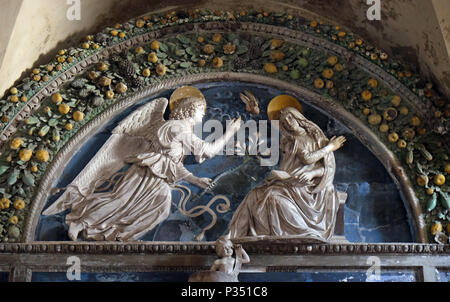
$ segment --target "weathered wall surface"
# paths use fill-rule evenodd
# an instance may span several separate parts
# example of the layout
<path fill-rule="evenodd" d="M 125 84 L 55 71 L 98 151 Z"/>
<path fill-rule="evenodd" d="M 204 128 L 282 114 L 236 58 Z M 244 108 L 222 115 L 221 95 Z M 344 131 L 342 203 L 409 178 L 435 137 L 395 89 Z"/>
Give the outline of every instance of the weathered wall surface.
<path fill-rule="evenodd" d="M 66 17 L 68 6 L 64 0 L 1 0 L 0 21 L 2 28 L 0 35 L 0 95 L 21 76 L 23 72 L 40 63 L 45 63 L 60 49 L 77 42 L 86 35 L 109 25 L 141 15 L 147 12 L 174 8 L 180 5 L 187 6 L 206 6 L 212 8 L 224 7 L 229 9 L 257 7 L 269 10 L 287 10 L 294 13 L 300 9 L 302 13 L 319 19 L 323 18 L 345 27 L 383 49 L 391 55 L 399 56 L 419 67 L 422 73 L 437 83 L 442 91 L 450 97 L 450 2 L 446 0 L 382 0 L 382 21 L 370 21 L 365 17 L 368 7 L 363 0 L 336 1 L 332 0 L 292 0 L 270 1 L 256 0 L 246 4 L 241 1 L 195 0 L 183 1 L 179 0 L 159 1 L 137 0 L 81 0 L 81 21 L 69 21 Z"/>

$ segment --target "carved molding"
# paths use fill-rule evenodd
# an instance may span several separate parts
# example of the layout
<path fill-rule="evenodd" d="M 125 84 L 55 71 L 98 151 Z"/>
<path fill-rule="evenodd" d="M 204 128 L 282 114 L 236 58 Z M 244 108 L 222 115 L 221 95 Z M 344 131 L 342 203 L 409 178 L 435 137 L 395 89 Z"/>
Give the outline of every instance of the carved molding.
<path fill-rule="evenodd" d="M 38 242 L 33 243 L 28 243 L 0 244 L 0 254 L 66 254 L 75 255 L 79 254 L 88 255 L 116 254 L 125 255 L 137 254 L 156 255 L 171 254 L 194 255 L 215 255 L 215 247 L 214 242 L 164 242 L 160 243 L 156 242 L 122 243 L 102 243 L 98 242 L 92 243 L 82 242 L 64 243 L 48 242 L 50 243 Z M 274 255 L 360 255 L 377 254 L 386 255 L 390 254 L 401 255 L 417 254 L 424 255 L 450 255 L 450 245 L 426 244 L 404 243 L 371 244 L 361 243 L 323 244 L 305 244 L 285 242 L 286 243 L 266 244 L 262 244 L 253 242 L 243 244 L 244 248 L 249 254 Z"/>

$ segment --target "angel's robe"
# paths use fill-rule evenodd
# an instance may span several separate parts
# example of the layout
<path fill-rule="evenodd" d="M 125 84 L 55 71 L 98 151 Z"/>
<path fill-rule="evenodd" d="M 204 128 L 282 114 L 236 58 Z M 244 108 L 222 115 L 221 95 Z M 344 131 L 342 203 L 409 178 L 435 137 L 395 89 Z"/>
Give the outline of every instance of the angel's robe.
<path fill-rule="evenodd" d="M 339 203 L 339 199 L 333 185 L 335 170 L 335 161 L 333 153 L 326 153 L 312 137 L 307 135 L 291 140 L 283 139 L 281 146 L 283 154 L 280 170 L 274 173 L 261 185 L 253 189 L 246 197 L 235 212 L 230 223 L 230 234 L 232 238 L 252 236 L 263 236 L 292 237 L 325 241 L 333 235 Z M 298 177 L 307 172 L 316 171 L 318 169 L 323 170 L 322 175 L 307 182 L 301 182 Z"/>
<path fill-rule="evenodd" d="M 66 216 L 66 222 L 69 226 L 69 237 L 75 241 L 79 232 L 83 232 L 84 238 L 88 240 L 109 241 L 122 241 L 137 240 L 151 230 L 168 217 L 171 208 L 172 200 L 171 193 L 173 184 L 185 178 L 191 174 L 183 165 L 184 158 L 190 151 L 200 162 L 211 155 L 207 144 L 193 133 L 192 127 L 187 121 L 179 120 L 169 120 L 160 127 L 157 134 L 158 142 L 151 144 L 151 150 L 145 153 L 125 159 L 131 166 L 120 181 L 114 185 L 112 190 L 107 192 L 95 192 L 83 197 L 77 189 L 69 191 L 68 204 L 61 206 L 67 208 L 71 208 L 71 212 Z"/>

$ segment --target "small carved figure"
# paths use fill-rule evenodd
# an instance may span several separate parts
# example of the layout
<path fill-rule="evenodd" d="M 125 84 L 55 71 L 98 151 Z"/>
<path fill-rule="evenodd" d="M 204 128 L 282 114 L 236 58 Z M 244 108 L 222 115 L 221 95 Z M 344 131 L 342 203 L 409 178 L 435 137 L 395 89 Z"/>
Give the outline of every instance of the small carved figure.
<path fill-rule="evenodd" d="M 281 143 L 282 159 L 280 170 L 274 171 L 263 184 L 253 189 L 246 197 L 235 212 L 230 225 L 230 233 L 232 238 L 243 237 L 269 236 L 286 237 L 295 236 L 296 238 L 326 241 L 333 235 L 339 203 L 339 196 L 333 185 L 335 170 L 335 161 L 333 152 L 342 147 L 345 141 L 344 137 L 334 137 L 328 140 L 319 127 L 307 119 L 296 109 L 292 107 L 287 107 L 281 110 L 280 118 L 280 130 L 283 136 Z"/>
<path fill-rule="evenodd" d="M 240 97 L 242 101 L 246 104 L 246 110 L 251 113 L 255 115 L 259 115 L 260 113 L 259 103 L 257 99 L 252 93 L 248 91 L 244 91 L 244 93 L 240 93 Z"/>
<path fill-rule="evenodd" d="M 238 276 L 240 272 L 242 264 L 250 262 L 250 258 L 240 244 L 233 245 L 228 234 L 220 237 L 216 242 L 216 252 L 220 259 L 217 259 L 209 271 L 204 271 L 193 274 L 189 279 L 189 282 L 238 282 Z M 233 257 L 233 252 L 235 253 L 235 257 Z"/>
<path fill-rule="evenodd" d="M 71 208 L 70 213 L 65 217 L 69 228 L 69 237 L 76 242 L 80 231 L 87 240 L 114 241 L 128 241 L 137 240 L 168 217 L 172 204 L 172 189 L 176 189 L 178 181 L 184 180 L 202 188 L 209 188 L 213 183 L 211 179 L 196 177 L 184 167 L 183 161 L 188 152 L 194 155 L 198 163 L 214 156 L 223 149 L 224 145 L 240 128 L 240 119 L 233 121 L 223 137 L 211 144 L 202 140 L 193 133 L 194 125 L 202 121 L 206 107 L 206 99 L 191 94 L 192 87 L 181 88 L 177 95 L 183 96 L 178 99 L 171 100 L 172 111 L 170 115 L 170 120 L 166 121 L 163 116 L 169 103 L 167 99 L 163 98 L 152 101 L 134 112 L 124 120 L 114 129 L 110 138 L 70 185 L 59 199 L 43 212 L 43 215 L 53 215 Z M 132 166 L 124 172 L 120 172 L 127 164 Z M 108 189 L 104 187 L 105 179 Z"/>

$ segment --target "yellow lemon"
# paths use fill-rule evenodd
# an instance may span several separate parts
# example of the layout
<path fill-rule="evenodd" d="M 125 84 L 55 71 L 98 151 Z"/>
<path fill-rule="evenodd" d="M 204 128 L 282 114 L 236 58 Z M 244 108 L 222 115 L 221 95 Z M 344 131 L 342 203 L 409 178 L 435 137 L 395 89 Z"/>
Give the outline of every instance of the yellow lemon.
<path fill-rule="evenodd" d="M 445 172 L 448 174 L 450 174 L 450 163 L 446 163 L 445 166 Z"/>
<path fill-rule="evenodd" d="M 151 49 L 153 50 L 157 50 L 161 47 L 160 46 L 158 41 L 153 41 L 150 46 Z"/>
<path fill-rule="evenodd" d="M 145 26 L 145 21 L 142 19 L 138 19 L 136 22 L 136 27 L 141 28 Z"/>
<path fill-rule="evenodd" d="M 61 103 L 58 107 L 59 112 L 63 115 L 65 115 L 70 112 L 70 108 L 67 104 L 63 103 Z"/>
<path fill-rule="evenodd" d="M 21 161 L 26 162 L 30 160 L 32 156 L 33 153 L 32 150 L 28 149 L 22 149 L 19 153 L 19 157 Z"/>
<path fill-rule="evenodd" d="M 424 186 L 428 185 L 429 180 L 428 176 L 424 175 L 419 175 L 416 180 L 418 185 L 422 187 L 426 187 Z"/>
<path fill-rule="evenodd" d="M 329 79 L 331 79 L 333 77 L 334 73 L 334 71 L 332 69 L 328 68 L 324 70 L 322 74 L 324 78 Z"/>
<path fill-rule="evenodd" d="M 432 188 L 427 188 L 426 192 L 427 192 L 428 195 L 433 195 L 434 193 L 434 189 Z"/>
<path fill-rule="evenodd" d="M 167 67 L 166 66 L 162 64 L 158 64 L 156 69 L 156 73 L 160 76 L 161 76 L 165 75 L 167 71 Z"/>
<path fill-rule="evenodd" d="M 439 174 L 434 177 L 434 183 L 439 186 L 443 186 L 441 185 L 445 184 L 446 180 L 445 176 L 443 174 Z"/>
<path fill-rule="evenodd" d="M 415 126 L 419 126 L 421 123 L 420 119 L 418 118 L 420 117 L 415 116 L 413 118 L 412 116 L 410 123 L 411 121 L 411 125 Z"/>
<path fill-rule="evenodd" d="M 9 100 L 13 103 L 17 103 L 19 100 L 18 96 L 17 95 L 14 95 L 10 96 Z"/>
<path fill-rule="evenodd" d="M 117 92 L 121 94 L 126 92 L 128 89 L 128 87 L 123 83 L 118 83 L 115 88 Z"/>
<path fill-rule="evenodd" d="M 272 51 L 271 56 L 272 59 L 277 62 L 283 60 L 285 56 L 285 55 L 282 51 L 276 50 L 277 51 Z"/>
<path fill-rule="evenodd" d="M 361 95 L 363 99 L 363 100 L 368 101 L 372 99 L 372 93 L 370 91 L 366 90 L 364 91 L 363 91 Z"/>
<path fill-rule="evenodd" d="M 14 203 L 14 208 L 18 210 L 23 210 L 25 207 L 25 202 L 23 200 L 19 199 L 17 199 Z"/>
<path fill-rule="evenodd" d="M 84 113 L 80 112 L 81 111 L 76 111 L 75 113 L 74 111 L 73 118 L 76 122 L 79 122 L 83 120 L 84 118 Z"/>
<path fill-rule="evenodd" d="M 138 46 L 135 50 L 135 53 L 138 54 L 143 54 L 145 52 L 142 46 Z"/>
<path fill-rule="evenodd" d="M 369 116 L 368 120 L 371 125 L 379 125 L 381 123 L 382 119 L 381 115 L 377 114 L 373 114 Z"/>
<path fill-rule="evenodd" d="M 329 64 L 333 66 L 335 66 L 338 62 L 338 57 L 336 56 L 330 56 L 327 61 L 328 61 Z"/>
<path fill-rule="evenodd" d="M 398 147 L 402 149 L 407 147 L 407 142 L 404 140 L 399 140 L 397 144 Z"/>
<path fill-rule="evenodd" d="M 378 87 L 378 81 L 376 79 L 372 78 L 368 81 L 368 83 L 369 85 L 374 88 Z"/>
<path fill-rule="evenodd" d="M 108 70 L 108 65 L 104 62 L 99 62 L 98 64 L 97 62 L 96 68 L 97 66 L 97 70 L 101 71 L 105 71 Z"/>
<path fill-rule="evenodd" d="M 341 72 L 344 68 L 342 64 L 339 63 L 335 65 L 334 68 L 336 71 Z"/>
<path fill-rule="evenodd" d="M 268 73 L 277 73 L 278 71 L 278 70 L 275 64 L 271 63 L 266 63 L 264 67 L 265 71 Z"/>
<path fill-rule="evenodd" d="M 153 52 L 149 54 L 148 57 L 148 61 L 152 63 L 156 63 L 158 62 L 158 58 L 156 53 L 154 52 Z"/>
<path fill-rule="evenodd" d="M 109 99 L 113 99 L 115 94 L 114 93 L 112 90 L 108 90 L 105 95 L 106 95 L 106 98 Z"/>
<path fill-rule="evenodd" d="M 315 88 L 320 89 L 322 89 L 325 85 L 324 81 L 322 79 L 318 78 L 314 81 L 314 84 Z"/>
<path fill-rule="evenodd" d="M 209 54 L 208 55 L 213 53 L 214 51 L 214 46 L 210 44 L 206 44 L 202 49 L 205 54 Z"/>
<path fill-rule="evenodd" d="M 56 93 L 52 95 L 52 102 L 56 104 L 57 104 L 63 101 L 63 99 L 60 93 Z"/>
<path fill-rule="evenodd" d="M 432 225 L 430 230 L 432 235 L 436 235 L 438 233 L 442 232 L 443 228 L 441 223 L 439 222 L 437 222 Z"/>
<path fill-rule="evenodd" d="M 280 47 L 284 44 L 284 40 L 278 39 L 272 39 L 271 42 L 271 49 L 275 49 Z"/>
<path fill-rule="evenodd" d="M 389 131 L 389 126 L 386 124 L 381 124 L 379 128 L 380 132 L 385 133 Z"/>
<path fill-rule="evenodd" d="M 1 210 L 6 209 L 8 209 L 10 206 L 10 200 L 6 198 L 2 198 L 0 201 L 0 208 Z"/>
<path fill-rule="evenodd" d="M 398 141 L 399 137 L 399 135 L 395 132 L 393 132 L 389 134 L 388 138 L 389 142 L 394 143 Z"/>
<path fill-rule="evenodd" d="M 10 89 L 10 94 L 15 95 L 18 93 L 18 89 L 14 87 Z"/>
<path fill-rule="evenodd" d="M 215 43 L 219 43 L 221 40 L 222 39 L 222 35 L 218 33 L 217 33 L 213 35 L 212 39 Z"/>
<path fill-rule="evenodd" d="M 147 68 L 143 70 L 142 75 L 145 77 L 149 77 L 151 74 L 151 72 L 149 68 Z"/>
<path fill-rule="evenodd" d="M 30 171 L 34 173 L 38 172 L 38 167 L 36 166 L 32 166 L 30 170 L 32 170 Z"/>
<path fill-rule="evenodd" d="M 18 218 L 17 216 L 13 216 L 9 218 L 9 222 L 12 224 L 14 224 L 14 225 L 18 223 Z"/>
<path fill-rule="evenodd" d="M 404 106 L 400 108 L 400 113 L 403 115 L 408 115 L 409 111 L 410 110 L 406 107 Z"/>
<path fill-rule="evenodd" d="M 36 159 L 41 162 L 48 162 L 49 160 L 49 154 L 47 150 L 38 150 L 36 153 Z"/>
<path fill-rule="evenodd" d="M 199 66 L 202 67 L 206 65 L 206 60 L 202 59 L 201 58 L 198 62 Z"/>
<path fill-rule="evenodd" d="M 10 148 L 13 150 L 17 150 L 22 146 L 23 142 L 24 141 L 20 138 L 17 138 L 13 139 L 10 145 Z"/>
<path fill-rule="evenodd" d="M 71 131 L 73 129 L 73 125 L 71 123 L 67 123 L 65 126 L 65 129 L 69 131 Z"/>
<path fill-rule="evenodd" d="M 212 64 L 214 68 L 219 68 L 223 66 L 223 60 L 221 58 L 217 58 L 217 57 L 213 59 Z"/>

